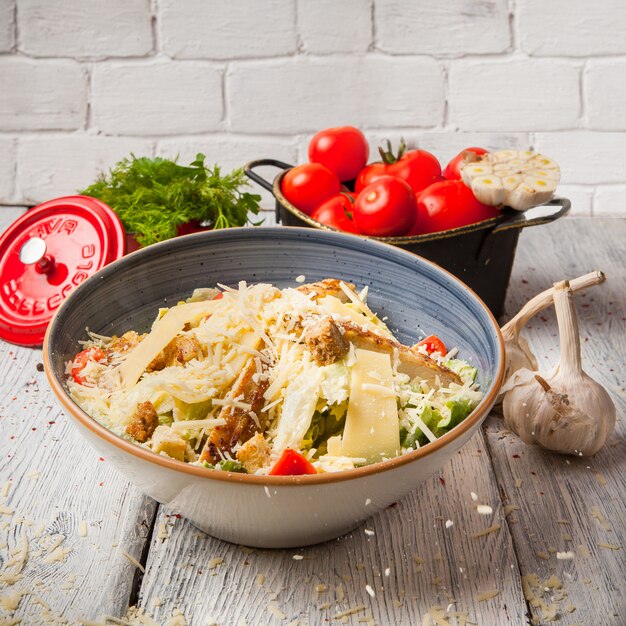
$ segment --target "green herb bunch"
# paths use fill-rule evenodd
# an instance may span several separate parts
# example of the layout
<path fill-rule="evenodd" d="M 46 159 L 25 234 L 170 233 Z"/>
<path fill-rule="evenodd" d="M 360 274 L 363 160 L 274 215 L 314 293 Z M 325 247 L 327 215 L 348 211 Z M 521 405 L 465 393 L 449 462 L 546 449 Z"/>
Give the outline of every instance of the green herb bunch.
<path fill-rule="evenodd" d="M 240 190 L 248 184 L 242 169 L 237 169 L 223 176 L 217 164 L 211 169 L 204 165 L 205 155 L 197 154 L 196 158 L 187 168 L 174 161 L 162 158 L 135 157 L 131 153 L 131 159 L 126 158 L 117 163 L 108 176 L 101 174 L 96 182 L 78 193 L 99 199 L 112 208 L 120 218 L 127 232 L 133 232 L 140 245 L 144 246 L 176 236 L 178 226 L 194 221 L 211 226 L 215 229 L 246 225 L 250 213 L 258 215 L 261 196 Z"/>

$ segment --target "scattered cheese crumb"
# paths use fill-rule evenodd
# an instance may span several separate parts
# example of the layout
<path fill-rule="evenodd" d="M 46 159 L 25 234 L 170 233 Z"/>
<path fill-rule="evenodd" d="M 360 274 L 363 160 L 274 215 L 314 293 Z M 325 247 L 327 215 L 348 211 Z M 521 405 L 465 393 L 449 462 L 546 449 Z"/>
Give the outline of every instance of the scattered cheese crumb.
<path fill-rule="evenodd" d="M 82 520 L 79 524 L 78 532 L 80 537 L 86 537 L 88 533 L 87 521 Z"/>
<path fill-rule="evenodd" d="M 12 484 L 12 481 L 8 481 L 3 484 L 1 495 L 4 498 L 8 497 Z"/>
<path fill-rule="evenodd" d="M 362 611 L 366 610 L 366 605 L 357 605 L 359 606 L 352 607 L 333 616 L 334 619 L 341 619 L 353 615 Z"/>
<path fill-rule="evenodd" d="M 492 506 L 480 504 L 482 505 L 477 505 L 477 512 L 482 515 L 491 515 L 493 512 Z"/>
<path fill-rule="evenodd" d="M 169 534 L 168 532 L 166 523 L 162 520 L 159 524 L 157 531 L 157 539 L 160 539 L 161 541 L 165 541 L 169 538 Z"/>
<path fill-rule="evenodd" d="M 478 602 L 482 602 L 493 598 L 499 595 L 501 591 L 495 590 L 491 591 L 482 592 L 475 597 Z"/>
<path fill-rule="evenodd" d="M 303 560 L 304 558 L 304 556 L 300 554 L 296 554 L 292 556 L 293 561 L 294 560 Z"/>
<path fill-rule="evenodd" d="M 365 501 L 365 506 L 369 506 L 371 503 L 371 499 L 369 498 L 368 497 Z"/>
<path fill-rule="evenodd" d="M 570 560 L 574 559 L 574 554 L 571 550 L 566 552 L 557 552 L 555 557 L 559 560 Z"/>
<path fill-rule="evenodd" d="M 306 279 L 305 275 L 300 275 L 296 277 L 295 281 L 298 283 L 304 283 Z"/>
<path fill-rule="evenodd" d="M 390 569 L 391 568 L 387 567 L 384 572 L 385 576 L 388 577 L 390 576 Z"/>
<path fill-rule="evenodd" d="M 471 491 L 470 494 L 472 501 L 476 502 L 478 500 L 478 496 L 475 492 Z"/>
<path fill-rule="evenodd" d="M 500 524 L 495 524 L 484 530 L 473 534 L 470 536 L 473 538 L 478 538 L 486 536 L 490 534 L 498 531 L 502 528 Z"/>
<path fill-rule="evenodd" d="M 210 559 L 208 563 L 208 569 L 214 569 L 216 568 L 224 562 L 224 559 L 220 557 L 215 557 L 211 559 Z"/>
<path fill-rule="evenodd" d="M 258 586 L 263 586 L 265 581 L 265 577 L 263 574 L 259 574 L 257 577 L 256 582 Z"/>
<path fill-rule="evenodd" d="M 373 588 L 368 584 L 367 584 L 365 588 L 367 593 L 372 597 L 375 597 L 375 592 Z"/>
<path fill-rule="evenodd" d="M 58 546 L 51 551 L 44 559 L 44 562 L 48 563 L 57 562 L 64 562 L 69 554 L 72 550 L 70 547 L 66 547 Z"/>
<path fill-rule="evenodd" d="M 375 531 L 370 529 L 364 529 L 364 531 L 366 535 L 371 536 L 375 535 Z"/>
<path fill-rule="evenodd" d="M 286 617 L 285 613 L 282 611 L 280 609 L 274 602 L 270 602 L 267 607 L 268 611 L 271 613 L 276 617 L 281 620 L 284 620 Z"/>
<path fill-rule="evenodd" d="M 454 522 L 452 520 L 448 519 L 445 523 L 445 527 L 448 528 L 452 527 L 454 524 Z"/>
<path fill-rule="evenodd" d="M 136 567 L 143 573 L 145 573 L 145 569 L 143 565 L 136 559 L 126 551 L 121 551 L 120 554 L 125 557 L 128 561 Z"/>

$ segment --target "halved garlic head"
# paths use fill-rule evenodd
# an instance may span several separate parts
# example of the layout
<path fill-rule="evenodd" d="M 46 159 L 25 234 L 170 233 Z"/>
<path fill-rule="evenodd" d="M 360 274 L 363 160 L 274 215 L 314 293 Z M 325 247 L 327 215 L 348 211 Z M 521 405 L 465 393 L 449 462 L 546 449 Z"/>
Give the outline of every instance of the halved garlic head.
<path fill-rule="evenodd" d="M 461 166 L 461 176 L 464 183 L 470 187 L 478 200 L 487 205 L 506 205 L 521 212 L 549 201 L 553 196 L 560 178 L 560 168 L 555 161 L 541 154 L 530 151 L 503 150 L 482 155 Z"/>

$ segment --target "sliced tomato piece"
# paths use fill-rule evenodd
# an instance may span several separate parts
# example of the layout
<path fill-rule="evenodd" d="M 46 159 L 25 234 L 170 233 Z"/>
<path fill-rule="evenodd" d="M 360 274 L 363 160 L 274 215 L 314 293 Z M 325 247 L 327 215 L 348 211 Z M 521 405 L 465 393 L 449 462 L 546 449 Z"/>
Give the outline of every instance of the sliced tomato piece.
<path fill-rule="evenodd" d="M 106 353 L 100 348 L 90 348 L 80 352 L 75 356 L 71 370 L 71 374 L 74 380 L 79 384 L 84 384 L 85 380 L 81 374 L 82 371 L 86 366 L 89 361 L 94 360 L 99 362 L 106 359 Z"/>
<path fill-rule="evenodd" d="M 415 343 L 416 347 L 421 346 L 425 346 L 426 350 L 428 354 L 432 354 L 438 352 L 443 356 L 447 355 L 447 350 L 445 344 L 435 335 L 430 335 L 416 344 Z"/>
<path fill-rule="evenodd" d="M 287 448 L 282 454 L 276 463 L 269 472 L 270 475 L 280 476 L 295 475 L 316 474 L 317 472 L 313 465 L 301 454 L 292 449 Z"/>

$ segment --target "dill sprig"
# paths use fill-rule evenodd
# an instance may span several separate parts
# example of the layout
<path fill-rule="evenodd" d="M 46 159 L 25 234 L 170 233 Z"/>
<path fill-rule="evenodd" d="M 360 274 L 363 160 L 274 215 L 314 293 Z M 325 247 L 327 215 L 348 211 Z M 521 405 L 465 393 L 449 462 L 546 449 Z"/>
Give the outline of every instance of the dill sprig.
<path fill-rule="evenodd" d="M 78 193 L 100 199 L 114 210 L 121 220 L 127 232 L 133 233 L 140 245 L 144 246 L 176 236 L 178 226 L 193 221 L 209 225 L 215 229 L 246 225 L 250 213 L 258 215 L 261 196 L 240 190 L 249 184 L 241 168 L 237 169 L 223 176 L 218 164 L 211 169 L 204 165 L 204 154 L 197 154 L 196 159 L 188 166 L 179 165 L 176 161 L 162 158 L 135 157 L 132 153 L 130 158 L 122 159 L 109 171 L 109 175 L 100 174 L 96 182 Z"/>

